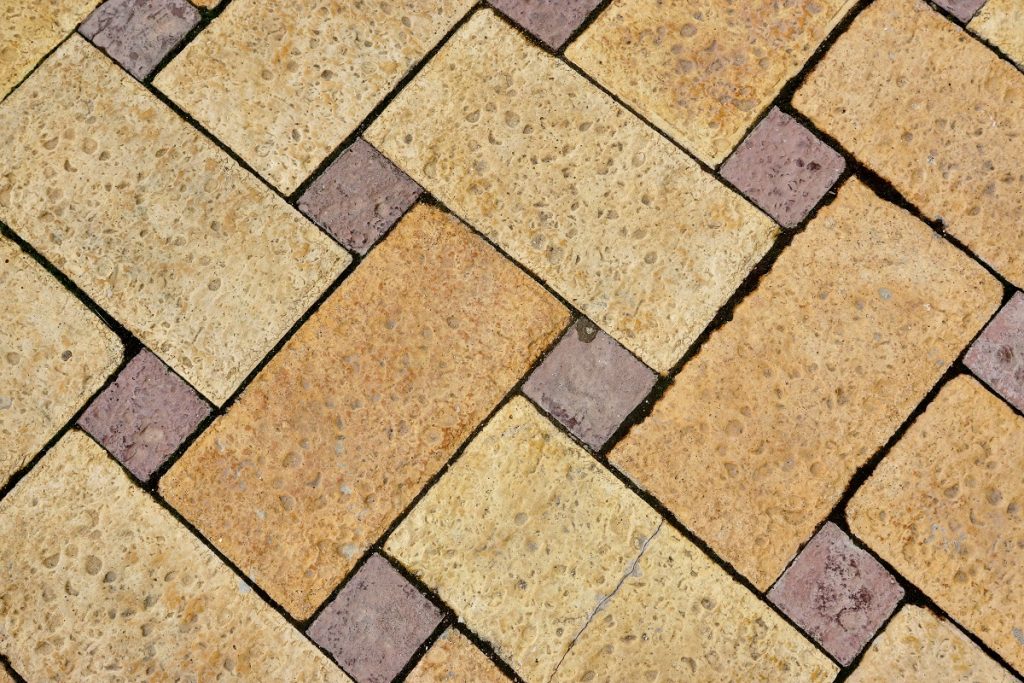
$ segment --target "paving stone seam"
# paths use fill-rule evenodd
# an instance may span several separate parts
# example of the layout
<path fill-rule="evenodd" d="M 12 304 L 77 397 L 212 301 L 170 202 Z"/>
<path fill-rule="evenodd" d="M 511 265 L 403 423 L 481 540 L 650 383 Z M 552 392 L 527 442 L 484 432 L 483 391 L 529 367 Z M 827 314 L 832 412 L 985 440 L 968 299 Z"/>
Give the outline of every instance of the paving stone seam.
<path fill-rule="evenodd" d="M 0 673 L 5 672 L 17 683 L 26 683 L 25 679 L 15 670 L 6 656 L 2 653 L 0 653 Z"/>

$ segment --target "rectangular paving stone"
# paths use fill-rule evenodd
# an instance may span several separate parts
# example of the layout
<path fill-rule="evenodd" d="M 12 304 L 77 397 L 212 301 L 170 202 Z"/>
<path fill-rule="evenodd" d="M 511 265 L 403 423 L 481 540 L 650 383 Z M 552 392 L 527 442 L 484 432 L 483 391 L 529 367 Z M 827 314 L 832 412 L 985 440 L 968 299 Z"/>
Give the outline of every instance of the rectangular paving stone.
<path fill-rule="evenodd" d="M 361 2 L 339 2 L 335 0 L 297 0 L 286 7 L 263 0 L 235 0 L 155 78 L 153 83 L 284 194 L 292 193 L 348 135 L 474 4 L 473 0 L 365 0 Z"/>
<path fill-rule="evenodd" d="M 33 2 L 22 0 L 0 0 L 0 24 L 3 28 L 0 38 L 0 100 L 31 72 L 32 68 L 41 60 L 69 34 L 73 31 L 77 24 L 86 18 L 96 5 L 98 0 L 45 0 Z"/>
<path fill-rule="evenodd" d="M 351 260 L 336 244 L 78 35 L 70 37 L 0 108 L 0 217 L 212 402 L 221 404 Z"/>
<path fill-rule="evenodd" d="M 854 4 L 855 0 L 818 0 L 814 2 L 780 2 L 776 0 L 691 0 L 687 2 L 664 2 L 660 0 L 615 0 L 566 51 L 566 56 L 659 128 L 706 163 L 716 165 L 728 155 L 791 77 L 795 75 Z"/>
<path fill-rule="evenodd" d="M 600 4 L 602 0 L 489 0 L 489 4 L 501 12 L 552 50 L 558 50 L 583 23 L 594 9 Z"/>
<path fill-rule="evenodd" d="M 1024 465 L 1024 420 L 970 376 L 961 376 L 950 381 L 895 446 L 853 498 L 846 513 L 852 531 L 949 614 L 1019 670 L 1024 670 L 1024 597 L 1018 589 L 1024 580 L 1024 484 L 1020 474 Z"/>
<path fill-rule="evenodd" d="M 755 291 L 737 306 L 732 320 L 715 333 L 676 378 L 645 421 L 634 428 L 609 455 L 609 461 L 654 496 L 758 588 L 767 589 L 840 498 L 851 476 L 897 429 L 998 306 L 1002 287 L 983 268 L 907 213 L 880 199 L 856 180 L 851 179 L 781 255 Z"/>
<path fill-rule="evenodd" d="M 430 648 L 406 679 L 407 683 L 508 683 L 509 679 L 501 672 L 496 665 L 465 636 L 453 628 L 448 628 Z"/>
<path fill-rule="evenodd" d="M 0 399 L 0 487 L 32 459 L 49 440 L 62 428 L 118 367 L 123 351 L 120 341 L 88 308 L 12 241 L 0 236 Z"/>
<path fill-rule="evenodd" d="M 878 0 L 857 17 L 794 96 L 794 105 L 871 169 L 880 174 L 929 217 L 944 220 L 946 230 L 1016 285 L 1024 286 L 1024 236 L 1019 219 L 1024 211 L 1024 126 L 1024 75 L 921 0 Z"/>
<path fill-rule="evenodd" d="M 209 427 L 160 481 L 161 493 L 241 568 L 292 614 L 305 619 L 322 603 L 364 553 L 568 324 L 568 313 L 553 297 L 454 217 L 433 207 L 417 205 L 267 364 L 228 412 Z"/>
<path fill-rule="evenodd" d="M 1024 4 L 1018 0 L 987 0 L 981 10 L 968 25 L 971 30 L 1000 49 L 1020 67 L 1024 70 Z"/>
<path fill-rule="evenodd" d="M 1024 293 L 1017 292 L 992 320 L 971 347 L 964 360 L 965 365 L 975 374 L 1018 410 L 1024 412 Z"/>
<path fill-rule="evenodd" d="M 265 603 L 232 571 L 144 492 L 85 434 L 75 431 L 68 433 L 0 504 L 0 535 L 5 545 L 0 571 L 0 648 L 26 680 L 107 681 L 148 680 L 350 681 L 341 671 Z"/>
<path fill-rule="evenodd" d="M 490 10 L 476 13 L 374 122 L 364 136 L 421 185 L 537 275 L 652 368 L 663 373 L 672 367 L 770 246 L 778 230 L 769 219 L 701 170 L 691 159 L 555 57 L 534 46 Z"/>

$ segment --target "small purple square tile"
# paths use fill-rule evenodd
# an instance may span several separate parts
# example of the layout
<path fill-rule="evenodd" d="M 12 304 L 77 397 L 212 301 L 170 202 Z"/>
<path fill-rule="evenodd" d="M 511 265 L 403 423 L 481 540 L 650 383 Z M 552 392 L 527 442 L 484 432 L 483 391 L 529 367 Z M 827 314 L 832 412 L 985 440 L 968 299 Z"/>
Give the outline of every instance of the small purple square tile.
<path fill-rule="evenodd" d="M 92 13 L 79 28 L 79 32 L 139 80 L 145 79 L 164 58 L 196 25 L 200 19 L 199 11 L 186 0 L 107 0 Z"/>
<path fill-rule="evenodd" d="M 328 651 L 357 683 L 387 683 L 398 674 L 441 621 L 442 616 L 438 608 L 397 572 L 385 558 L 374 553 L 308 628 L 309 637 Z"/>
<path fill-rule="evenodd" d="M 833 523 L 827 522 L 811 540 L 768 593 L 768 598 L 815 639 L 821 646 L 845 665 L 850 663 L 874 635 L 895 609 L 904 594 L 902 587 L 869 553 L 857 547 L 847 535 Z"/>
<path fill-rule="evenodd" d="M 524 384 L 523 392 L 582 441 L 596 450 L 600 449 L 630 413 L 648 394 L 656 382 L 657 375 L 612 338 L 588 320 L 580 319 L 570 328 Z"/>
<path fill-rule="evenodd" d="M 845 168 L 845 162 L 841 156 L 794 119 L 774 107 L 738 147 L 722 166 L 721 174 L 747 197 L 785 227 L 794 227 L 807 215 L 835 183 Z"/>
<path fill-rule="evenodd" d="M 162 361 L 145 348 L 127 364 L 117 377 L 88 407 L 78 421 L 78 425 L 111 453 L 141 481 L 146 482 L 211 412 L 211 406 L 197 394 L 193 388 L 167 368 Z"/>
<path fill-rule="evenodd" d="M 418 198 L 422 192 L 420 186 L 364 140 L 359 138 L 338 157 L 305 191 L 298 202 L 299 209 L 311 219 L 327 231 L 345 247 L 364 256 L 388 231 Z"/>
<path fill-rule="evenodd" d="M 935 0 L 936 4 L 945 9 L 961 21 L 965 23 L 969 22 L 987 0 Z"/>
<path fill-rule="evenodd" d="M 1024 411 L 1024 293 L 1017 292 L 986 327 L 971 347 L 965 358 L 965 365 L 977 376 L 996 391 L 1008 402 L 1019 410 Z"/>
<path fill-rule="evenodd" d="M 490 4 L 551 49 L 557 51 L 582 24 L 593 10 L 600 4 L 602 0 L 490 0 Z"/>

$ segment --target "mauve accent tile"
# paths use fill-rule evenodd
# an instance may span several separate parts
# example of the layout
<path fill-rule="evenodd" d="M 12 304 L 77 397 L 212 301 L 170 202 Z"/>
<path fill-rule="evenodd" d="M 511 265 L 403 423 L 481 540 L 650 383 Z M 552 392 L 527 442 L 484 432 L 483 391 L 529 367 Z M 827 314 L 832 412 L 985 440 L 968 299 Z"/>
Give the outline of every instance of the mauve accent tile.
<path fill-rule="evenodd" d="M 971 347 L 965 358 L 965 363 L 968 368 L 1018 410 L 1024 411 L 1024 293 L 1017 292 L 992 320 Z"/>
<path fill-rule="evenodd" d="M 357 683 L 387 683 L 398 674 L 441 621 L 442 616 L 438 608 L 397 572 L 385 558 L 374 553 L 307 630 L 309 636 L 328 651 Z"/>
<path fill-rule="evenodd" d="M 211 406 L 189 385 L 174 373 L 155 355 L 144 349 L 128 363 L 114 381 L 89 406 L 79 419 L 78 425 L 119 460 L 141 481 L 146 482 L 152 475 L 211 412 Z"/>
<path fill-rule="evenodd" d="M 108 0 L 91 13 L 78 30 L 81 34 L 104 51 L 137 79 L 145 79 L 164 58 L 189 32 L 201 19 L 198 10 L 185 0 Z"/>
<path fill-rule="evenodd" d="M 536 403 L 572 433 L 595 450 L 600 449 L 630 413 L 649 394 L 658 376 L 611 337 L 596 327 L 591 321 L 581 318 L 569 329 L 523 386 L 523 393 Z"/>
<path fill-rule="evenodd" d="M 934 0 L 937 5 L 944 8 L 964 23 L 969 22 L 987 0 Z"/>
<path fill-rule="evenodd" d="M 490 5 L 504 14 L 551 49 L 558 50 L 579 27 L 593 10 L 600 4 L 602 0 L 490 0 Z"/>
<path fill-rule="evenodd" d="M 747 197 L 785 227 L 795 227 L 832 187 L 846 166 L 842 157 L 793 118 L 774 107 L 738 147 L 722 166 L 721 174 Z"/>
<path fill-rule="evenodd" d="M 835 524 L 828 522 L 811 540 L 768 593 L 768 598 L 796 623 L 802 627 L 825 649 L 844 665 L 848 665 L 875 634 L 894 610 L 904 595 L 903 589 L 876 559 L 859 547 Z"/>
<path fill-rule="evenodd" d="M 324 229 L 346 248 L 364 255 L 378 242 L 419 197 L 422 191 L 419 185 L 363 139 L 359 138 L 348 148 L 308 187 L 299 200 L 299 209 Z"/>

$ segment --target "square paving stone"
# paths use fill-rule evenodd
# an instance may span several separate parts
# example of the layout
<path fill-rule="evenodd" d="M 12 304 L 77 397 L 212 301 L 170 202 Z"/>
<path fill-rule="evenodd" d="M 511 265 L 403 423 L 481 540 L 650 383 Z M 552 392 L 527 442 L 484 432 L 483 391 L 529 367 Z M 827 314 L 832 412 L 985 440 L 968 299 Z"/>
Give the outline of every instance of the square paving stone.
<path fill-rule="evenodd" d="M 503 13 L 551 49 L 555 50 L 559 49 L 603 0 L 490 0 L 489 4 Z"/>
<path fill-rule="evenodd" d="M 975 374 L 1019 410 L 1024 411 L 1024 293 L 1017 292 L 993 319 L 974 343 L 964 359 L 965 365 Z"/>
<path fill-rule="evenodd" d="M 936 4 L 945 9 L 960 20 L 965 23 L 971 20 L 981 7 L 986 4 L 986 0 L 934 0 Z"/>

